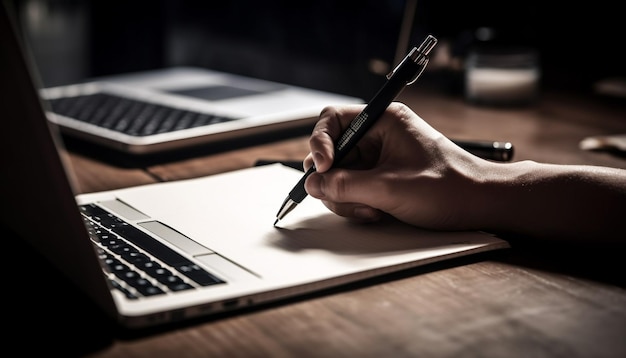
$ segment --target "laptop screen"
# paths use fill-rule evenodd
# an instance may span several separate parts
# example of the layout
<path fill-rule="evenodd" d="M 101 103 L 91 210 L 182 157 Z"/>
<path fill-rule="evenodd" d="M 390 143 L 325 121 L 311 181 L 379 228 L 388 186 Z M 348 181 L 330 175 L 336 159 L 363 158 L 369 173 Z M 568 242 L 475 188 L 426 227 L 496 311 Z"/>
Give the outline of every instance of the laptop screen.
<path fill-rule="evenodd" d="M 91 298 L 112 310 L 113 303 L 104 281 L 92 280 L 102 270 L 95 258 L 95 252 L 89 241 L 75 201 L 69 168 L 65 166 L 63 149 L 58 134 L 47 122 L 36 88 L 37 74 L 35 68 L 27 68 L 31 63 L 26 50 L 21 46 L 13 30 L 13 22 L 9 15 L 13 9 L 3 3 L 0 9 L 0 75 L 3 79 L 0 83 L 0 109 L 6 135 L 3 142 L 4 152 L 2 159 L 3 173 L 0 177 L 0 196 L 3 207 L 0 228 L 6 228 L 27 240 L 30 245 L 42 253 L 74 282 L 86 289 Z"/>

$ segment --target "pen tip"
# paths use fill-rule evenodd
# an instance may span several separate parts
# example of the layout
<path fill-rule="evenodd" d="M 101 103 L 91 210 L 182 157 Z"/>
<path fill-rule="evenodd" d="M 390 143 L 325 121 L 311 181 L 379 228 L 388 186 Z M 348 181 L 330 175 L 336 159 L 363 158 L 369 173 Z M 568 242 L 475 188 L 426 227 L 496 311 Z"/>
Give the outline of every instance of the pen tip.
<path fill-rule="evenodd" d="M 277 222 L 278 224 L 279 219 L 276 219 L 273 225 L 274 226 L 276 226 Z"/>

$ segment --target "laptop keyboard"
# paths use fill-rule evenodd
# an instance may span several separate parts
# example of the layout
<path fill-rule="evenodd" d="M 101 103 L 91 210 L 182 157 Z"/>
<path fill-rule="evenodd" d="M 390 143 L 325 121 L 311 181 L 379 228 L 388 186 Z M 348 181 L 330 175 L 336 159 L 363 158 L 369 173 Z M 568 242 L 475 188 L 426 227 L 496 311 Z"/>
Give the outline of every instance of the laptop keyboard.
<path fill-rule="evenodd" d="M 64 97 L 50 100 L 51 109 L 55 113 L 87 123 L 133 136 L 144 136 L 175 131 L 235 120 L 234 118 L 191 111 L 153 103 L 105 93 L 96 93 L 71 97 Z"/>
<path fill-rule="evenodd" d="M 120 218 L 93 204 L 79 206 L 91 239 L 96 246 L 99 254 L 106 265 L 104 272 L 114 287 L 132 299 L 144 296 L 151 296 L 192 289 L 226 282 L 195 264 L 186 258 L 142 231 L 132 226 Z"/>

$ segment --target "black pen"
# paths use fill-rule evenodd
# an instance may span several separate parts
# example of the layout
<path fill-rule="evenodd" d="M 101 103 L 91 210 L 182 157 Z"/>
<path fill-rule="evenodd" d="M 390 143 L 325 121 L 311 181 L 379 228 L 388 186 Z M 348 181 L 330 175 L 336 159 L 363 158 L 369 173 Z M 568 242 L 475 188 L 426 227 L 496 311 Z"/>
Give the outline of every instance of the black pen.
<path fill-rule="evenodd" d="M 453 140 L 452 141 L 465 150 L 481 158 L 501 162 L 508 162 L 512 160 L 514 152 L 514 145 L 510 142 L 483 140 Z"/>
<path fill-rule="evenodd" d="M 419 47 L 414 47 L 394 70 L 387 75 L 387 81 L 359 115 L 355 117 L 335 145 L 335 155 L 333 163 L 339 163 L 387 108 L 405 87 L 415 82 L 429 62 L 428 55 L 436 44 L 438 39 L 429 34 Z M 317 169 L 313 165 L 304 175 L 287 196 L 278 212 L 274 226 L 299 204 L 307 195 L 304 185 L 306 178 Z"/>

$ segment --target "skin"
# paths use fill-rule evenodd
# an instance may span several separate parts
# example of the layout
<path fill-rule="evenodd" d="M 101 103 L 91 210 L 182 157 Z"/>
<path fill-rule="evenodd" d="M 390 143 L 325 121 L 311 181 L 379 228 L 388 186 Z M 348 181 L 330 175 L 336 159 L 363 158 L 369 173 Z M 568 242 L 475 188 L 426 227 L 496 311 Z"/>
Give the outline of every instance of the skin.
<path fill-rule="evenodd" d="M 352 119 L 364 109 L 362 105 L 328 107 L 323 110 L 309 140 L 310 152 L 303 163 L 306 170 L 315 163 L 317 171 L 306 180 L 305 188 L 310 196 L 321 200 L 329 209 L 337 214 L 359 222 L 376 222 L 386 214 L 416 226 L 437 230 L 482 230 L 498 234 L 509 234 L 563 240 L 616 242 L 623 241 L 626 236 L 626 170 L 608 167 L 546 164 L 527 160 L 508 163 L 491 162 L 466 152 L 428 124 L 405 105 L 394 102 L 341 163 L 331 169 L 335 142 Z"/>

